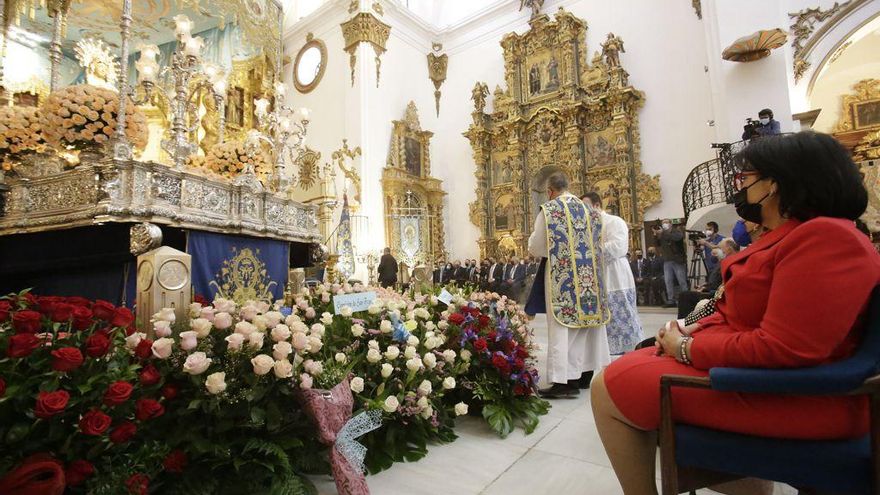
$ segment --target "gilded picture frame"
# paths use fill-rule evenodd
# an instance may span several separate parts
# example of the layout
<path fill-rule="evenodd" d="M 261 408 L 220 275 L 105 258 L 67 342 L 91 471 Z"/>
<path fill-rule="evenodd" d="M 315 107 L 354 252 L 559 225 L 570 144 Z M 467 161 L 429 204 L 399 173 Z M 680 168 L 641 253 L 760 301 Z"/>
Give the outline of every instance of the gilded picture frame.
<path fill-rule="evenodd" d="M 298 52 L 296 56 L 293 68 L 293 75 L 294 85 L 299 93 L 306 94 L 314 90 L 321 81 L 326 69 L 328 53 L 325 43 L 321 40 L 314 37 L 312 33 L 307 34 L 307 42 Z M 314 77 L 310 82 L 305 82 L 300 80 L 300 67 L 303 62 L 303 58 L 311 49 L 317 49 L 320 54 L 320 62 Z"/>

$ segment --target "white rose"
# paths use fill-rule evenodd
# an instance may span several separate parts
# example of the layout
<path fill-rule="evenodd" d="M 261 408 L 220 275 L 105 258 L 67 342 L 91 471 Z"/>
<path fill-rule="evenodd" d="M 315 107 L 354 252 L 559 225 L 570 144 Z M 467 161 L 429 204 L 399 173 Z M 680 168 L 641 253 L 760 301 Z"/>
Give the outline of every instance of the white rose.
<path fill-rule="evenodd" d="M 161 337 L 169 337 L 172 333 L 171 326 L 170 322 L 163 320 L 159 320 L 154 323 L 154 332 L 156 336 Z"/>
<path fill-rule="evenodd" d="M 305 318 L 310 319 L 311 319 L 315 318 L 316 314 L 315 308 L 309 307 L 305 309 L 304 314 Z"/>
<path fill-rule="evenodd" d="M 430 318 L 430 314 L 428 310 L 425 308 L 421 307 L 414 310 L 414 313 L 416 317 L 426 320 Z"/>
<path fill-rule="evenodd" d="M 313 383 L 313 378 L 305 372 L 300 375 L 300 388 L 307 390 L 312 388 Z"/>
<path fill-rule="evenodd" d="M 374 339 L 370 339 L 372 340 L 368 341 L 368 348 L 370 349 L 374 349 L 378 350 L 379 348 L 379 342 Z"/>
<path fill-rule="evenodd" d="M 289 339 L 291 335 L 291 332 L 288 326 L 283 324 L 277 324 L 271 331 L 271 337 L 273 341 L 278 342 L 285 341 Z"/>
<path fill-rule="evenodd" d="M 291 327 L 291 328 L 293 332 L 299 332 L 307 334 L 309 332 L 309 328 L 304 322 L 300 321 L 295 321 Z"/>
<path fill-rule="evenodd" d="M 436 296 L 432 295 L 431 297 L 430 295 L 429 304 L 432 306 L 436 306 L 439 301 L 439 300 Z"/>
<path fill-rule="evenodd" d="M 455 378 L 450 376 L 450 377 L 445 378 L 443 382 L 443 388 L 447 390 L 450 390 L 455 388 L 456 384 Z"/>
<path fill-rule="evenodd" d="M 325 325 L 331 325 L 333 320 L 333 316 L 332 314 L 328 312 L 323 312 L 321 318 L 321 322 Z"/>
<path fill-rule="evenodd" d="M 247 338 L 248 336 L 256 331 L 256 327 L 249 322 L 245 321 L 241 321 L 236 324 L 234 332 L 242 335 Z"/>
<path fill-rule="evenodd" d="M 440 321 L 437 325 L 437 326 L 440 330 L 444 330 L 448 329 L 449 325 L 446 321 Z"/>
<path fill-rule="evenodd" d="M 282 341 L 274 344 L 273 349 L 273 357 L 278 360 L 286 359 L 293 351 L 291 343 L 286 341 Z"/>
<path fill-rule="evenodd" d="M 262 332 L 266 331 L 269 325 L 268 319 L 262 315 L 258 315 L 253 318 L 252 322 L 256 329 L 258 331 Z"/>
<path fill-rule="evenodd" d="M 209 306 L 210 307 L 203 307 L 198 315 L 200 318 L 205 319 L 213 323 L 215 317 L 215 313 L 218 311 L 214 308 Z"/>
<path fill-rule="evenodd" d="M 125 344 L 127 348 L 131 350 L 135 349 L 142 339 L 146 337 L 146 334 L 139 332 L 135 332 L 125 338 Z"/>
<path fill-rule="evenodd" d="M 467 404 L 463 402 L 458 402 L 454 407 L 455 414 L 458 416 L 465 415 L 468 413 L 468 406 Z"/>
<path fill-rule="evenodd" d="M 216 395 L 221 393 L 226 390 L 225 376 L 225 372 L 215 372 L 207 377 L 205 385 L 209 393 Z"/>
<path fill-rule="evenodd" d="M 430 394 L 432 391 L 432 386 L 431 382 L 427 380 L 423 380 L 419 386 L 418 388 L 418 392 L 422 395 L 426 396 Z"/>
<path fill-rule="evenodd" d="M 201 315 L 202 305 L 199 303 L 191 303 L 189 313 L 190 317 L 195 318 L 199 317 L 200 313 Z"/>
<path fill-rule="evenodd" d="M 309 340 L 308 348 L 308 352 L 312 353 L 316 353 L 320 351 L 323 346 L 323 343 L 320 337 L 315 336 L 311 336 L 307 339 Z"/>
<path fill-rule="evenodd" d="M 251 359 L 251 364 L 253 365 L 253 369 L 254 373 L 261 376 L 269 373 L 273 368 L 275 361 L 272 357 L 265 354 L 260 354 Z"/>
<path fill-rule="evenodd" d="M 213 301 L 213 305 L 215 309 L 219 312 L 231 313 L 235 311 L 236 307 L 235 302 L 230 300 L 218 297 Z"/>
<path fill-rule="evenodd" d="M 293 373 L 293 366 L 288 360 L 284 359 L 283 360 L 279 360 L 274 363 L 274 373 L 277 378 L 282 379 L 291 377 Z"/>
<path fill-rule="evenodd" d="M 404 353 L 405 358 L 410 359 L 414 358 L 417 354 L 417 349 L 413 346 L 407 346 Z"/>
<path fill-rule="evenodd" d="M 354 337 L 359 337 L 364 334 L 364 329 L 362 325 L 358 324 L 354 324 L 351 328 L 351 332 Z"/>
<path fill-rule="evenodd" d="M 260 332 L 255 331 L 248 336 L 248 345 L 252 348 L 257 349 L 261 349 L 264 343 L 264 334 Z"/>
<path fill-rule="evenodd" d="M 351 317 L 353 313 L 352 309 L 348 306 L 343 306 L 340 310 L 340 315 L 344 317 Z"/>
<path fill-rule="evenodd" d="M 419 342 L 419 338 L 413 335 L 410 335 L 407 340 L 407 344 L 411 346 L 418 346 Z"/>
<path fill-rule="evenodd" d="M 191 321 L 191 329 L 196 332 L 197 336 L 200 338 L 204 338 L 208 336 L 213 326 L 211 322 L 204 318 L 197 318 Z"/>
<path fill-rule="evenodd" d="M 321 297 L 322 301 L 322 302 L 326 303 L 330 302 L 330 294 L 325 292 L 326 293 L 323 293 Z"/>
<path fill-rule="evenodd" d="M 393 328 L 392 323 L 388 320 L 382 320 L 381 324 L 380 325 L 380 331 L 383 333 L 391 333 Z"/>
<path fill-rule="evenodd" d="M 286 318 L 284 319 L 285 323 L 288 327 L 293 328 L 294 328 L 296 322 L 301 322 L 301 318 L 297 315 L 296 314 L 292 314 Z"/>
<path fill-rule="evenodd" d="M 214 315 L 213 325 L 218 329 L 223 330 L 227 329 L 231 327 L 233 322 L 232 317 L 229 313 L 223 312 L 219 312 Z"/>
<path fill-rule="evenodd" d="M 363 392 L 364 388 L 364 382 L 363 378 L 359 377 L 355 377 L 351 380 L 350 385 L 351 391 L 355 393 L 359 393 Z"/>
<path fill-rule="evenodd" d="M 166 321 L 170 323 L 174 322 L 176 319 L 174 308 L 162 308 L 160 311 L 152 316 L 152 321 Z"/>
<path fill-rule="evenodd" d="M 441 314 L 441 318 L 444 320 L 447 320 L 450 314 L 448 310 L 444 310 Z"/>
<path fill-rule="evenodd" d="M 183 350 L 189 351 L 197 347 L 198 343 L 197 338 L 198 334 L 194 331 L 187 331 L 179 333 L 180 341 L 180 345 Z"/>
<path fill-rule="evenodd" d="M 270 310 L 270 306 L 271 307 L 269 303 L 265 301 L 260 301 L 256 303 L 255 302 L 257 309 L 258 313 L 262 314 L 266 313 Z"/>
<path fill-rule="evenodd" d="M 416 358 L 412 358 L 412 359 L 407 360 L 406 364 L 407 368 L 411 371 L 417 371 L 422 368 L 422 362 L 420 359 Z"/>
<path fill-rule="evenodd" d="M 381 369 L 381 375 L 383 378 L 387 378 L 392 374 L 393 370 L 394 369 L 392 365 L 388 363 L 383 363 Z"/>
<path fill-rule="evenodd" d="M 174 340 L 169 338 L 160 338 L 153 343 L 151 348 L 153 356 L 159 359 L 167 359 L 171 354 L 173 348 Z"/>
<path fill-rule="evenodd" d="M 367 353 L 367 361 L 371 363 L 376 363 L 380 361 L 382 357 L 382 356 L 378 350 L 374 349 L 370 349 Z"/>
<path fill-rule="evenodd" d="M 448 350 L 443 351 L 443 354 L 444 360 L 450 363 L 454 362 L 456 355 L 455 351 L 451 349 L 446 349 Z"/>
<path fill-rule="evenodd" d="M 188 374 L 193 375 L 199 375 L 205 372 L 211 364 L 212 359 L 206 357 L 205 352 L 195 352 L 188 356 L 183 365 L 183 371 Z"/>
<path fill-rule="evenodd" d="M 469 362 L 471 359 L 471 355 L 472 355 L 470 351 L 466 349 L 462 350 L 461 349 L 460 355 L 463 361 Z"/>
<path fill-rule="evenodd" d="M 293 346 L 296 350 L 301 351 L 308 346 L 308 338 L 306 334 L 302 332 L 297 332 L 293 334 L 291 341 Z"/>
<path fill-rule="evenodd" d="M 249 304 L 241 308 L 240 315 L 242 319 L 250 321 L 254 319 L 257 315 L 258 311 L 256 307 Z"/>
<path fill-rule="evenodd" d="M 437 347 L 440 343 L 438 338 L 431 336 L 433 337 L 426 338 L 424 343 L 425 347 L 429 350 L 431 350 Z"/>
<path fill-rule="evenodd" d="M 374 315 L 378 314 L 382 311 L 383 307 L 380 305 L 371 304 L 368 308 L 368 313 L 372 315 Z"/>
<path fill-rule="evenodd" d="M 433 321 L 428 321 L 425 323 L 425 327 L 428 331 L 432 331 L 436 329 L 437 327 Z"/>
<path fill-rule="evenodd" d="M 436 365 L 436 357 L 437 356 L 432 353 L 428 353 L 423 357 L 423 361 L 425 365 L 428 369 L 433 369 Z"/>
<path fill-rule="evenodd" d="M 397 410 L 399 406 L 399 402 L 396 396 L 393 395 L 386 398 L 383 405 L 383 409 L 387 412 L 392 413 Z"/>
<path fill-rule="evenodd" d="M 244 340 L 244 336 L 240 334 L 231 334 L 224 339 L 228 344 L 228 351 L 235 351 L 240 350 L 243 344 Z"/>
<path fill-rule="evenodd" d="M 341 364 L 345 364 L 347 361 L 347 357 L 344 353 L 340 352 L 336 353 L 334 357 L 335 361 Z"/>
<path fill-rule="evenodd" d="M 429 406 L 429 403 L 427 397 L 423 395 L 423 396 L 419 398 L 417 402 L 417 406 L 421 409 L 423 409 Z"/>
<path fill-rule="evenodd" d="M 269 327 L 275 327 L 280 324 L 285 315 L 277 311 L 270 311 L 263 315 L 267 320 Z"/>
<path fill-rule="evenodd" d="M 315 335 L 319 337 L 323 336 L 325 332 L 325 326 L 319 323 L 316 323 L 311 326 L 311 330 L 310 335 Z"/>
<path fill-rule="evenodd" d="M 310 359 L 304 362 L 304 367 L 305 371 L 314 376 L 320 376 L 323 372 L 323 364 L 319 361 L 315 361 Z"/>
<path fill-rule="evenodd" d="M 432 406 L 428 405 L 428 406 L 424 408 L 420 414 L 423 419 L 430 419 L 433 415 L 434 411 Z"/>
<path fill-rule="evenodd" d="M 394 360 L 395 359 L 400 355 L 400 351 L 398 347 L 393 345 L 389 346 L 384 354 L 386 359 L 390 361 Z"/>

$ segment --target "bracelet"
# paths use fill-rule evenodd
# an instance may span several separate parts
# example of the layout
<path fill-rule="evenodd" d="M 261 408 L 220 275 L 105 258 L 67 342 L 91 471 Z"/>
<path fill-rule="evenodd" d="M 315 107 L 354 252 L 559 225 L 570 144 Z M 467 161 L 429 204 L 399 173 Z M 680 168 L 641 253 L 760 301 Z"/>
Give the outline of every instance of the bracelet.
<path fill-rule="evenodd" d="M 687 353 L 687 343 L 691 340 L 691 336 L 683 336 L 680 345 L 679 349 L 680 353 L 680 358 L 677 360 L 680 362 L 688 365 L 692 364 L 690 359 Z"/>

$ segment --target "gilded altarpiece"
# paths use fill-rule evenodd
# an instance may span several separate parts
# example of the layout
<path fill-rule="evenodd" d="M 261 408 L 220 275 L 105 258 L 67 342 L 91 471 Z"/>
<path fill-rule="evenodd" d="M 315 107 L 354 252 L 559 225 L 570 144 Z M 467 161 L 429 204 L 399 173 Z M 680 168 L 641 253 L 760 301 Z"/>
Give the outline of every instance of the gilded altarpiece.
<path fill-rule="evenodd" d="M 530 233 L 541 203 L 547 200 L 544 184 L 550 173 L 564 171 L 571 182 L 571 191 L 577 194 L 592 190 L 599 192 L 608 211 L 624 218 L 630 226 L 632 247 L 640 244 L 642 220 L 645 210 L 660 200 L 659 177 L 641 173 L 638 112 L 644 102 L 644 94 L 629 85 L 627 72 L 619 65 L 624 42 L 611 33 L 587 65 L 586 22 L 560 8 L 553 19 L 545 14 L 531 18 L 529 31 L 522 34 L 510 33 L 500 41 L 504 52 L 506 89 L 496 88 L 493 94 L 493 113 L 484 112 L 489 90 L 485 83 L 477 83 L 472 94 L 475 106 L 472 124 L 464 135 L 470 140 L 476 165 L 476 201 L 470 204 L 470 219 L 480 229 L 480 256 L 525 254 Z"/>
<path fill-rule="evenodd" d="M 430 140 L 434 133 L 421 128 L 415 103 L 409 102 L 403 120 L 393 122 L 393 130 L 387 165 L 383 170 L 382 181 L 385 216 L 386 242 L 396 259 L 412 267 L 419 263 L 429 263 L 444 256 L 443 198 L 446 193 L 441 188 L 442 181 L 431 176 Z"/>

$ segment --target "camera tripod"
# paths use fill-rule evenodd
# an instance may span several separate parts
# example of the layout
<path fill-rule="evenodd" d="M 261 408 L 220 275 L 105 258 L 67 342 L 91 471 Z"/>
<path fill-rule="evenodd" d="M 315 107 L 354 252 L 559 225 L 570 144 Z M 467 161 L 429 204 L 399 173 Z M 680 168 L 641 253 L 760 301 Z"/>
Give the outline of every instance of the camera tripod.
<path fill-rule="evenodd" d="M 691 290 L 694 290 L 701 285 L 701 280 L 705 281 L 707 275 L 703 248 L 695 243 L 692 244 L 693 254 L 691 258 L 688 270 L 688 277 L 687 277 Z"/>

